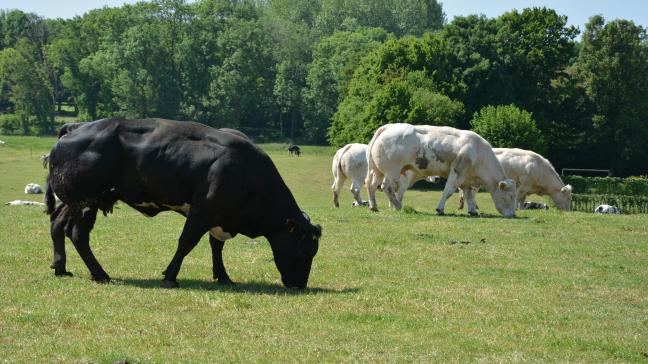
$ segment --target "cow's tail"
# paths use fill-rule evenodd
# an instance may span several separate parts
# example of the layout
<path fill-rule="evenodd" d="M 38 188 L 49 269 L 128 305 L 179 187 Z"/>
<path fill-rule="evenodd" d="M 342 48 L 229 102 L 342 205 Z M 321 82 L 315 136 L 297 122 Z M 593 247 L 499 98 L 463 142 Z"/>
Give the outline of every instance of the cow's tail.
<path fill-rule="evenodd" d="M 48 174 L 46 181 L 46 191 L 44 199 L 44 204 L 45 202 L 46 208 L 45 212 L 49 215 L 51 215 L 55 210 L 56 201 L 52 187 L 50 179 L 50 177 Z"/>
<path fill-rule="evenodd" d="M 338 183 L 339 183 L 340 177 L 344 175 L 341 164 L 342 158 L 343 156 L 348 150 L 351 146 L 351 144 L 347 144 L 342 148 L 338 150 L 334 156 L 333 160 L 332 171 L 334 179 L 333 184 L 331 188 L 335 191 Z"/>
<path fill-rule="evenodd" d="M 382 133 L 386 128 L 386 125 L 385 125 L 378 128 L 375 132 L 373 136 L 368 145 L 366 155 L 368 164 L 367 175 L 365 181 L 365 183 L 368 187 L 371 182 L 373 171 L 377 169 L 377 167 L 373 159 L 372 153 L 372 149 L 375 142 Z"/>

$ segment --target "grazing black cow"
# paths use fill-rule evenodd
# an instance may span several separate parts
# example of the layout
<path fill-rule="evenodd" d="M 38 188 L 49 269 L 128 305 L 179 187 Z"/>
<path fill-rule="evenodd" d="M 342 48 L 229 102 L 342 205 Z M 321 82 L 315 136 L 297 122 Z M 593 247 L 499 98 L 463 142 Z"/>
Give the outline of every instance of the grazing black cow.
<path fill-rule="evenodd" d="M 292 144 L 291 144 L 287 149 L 290 155 L 295 155 L 300 156 L 300 147 L 296 145 Z"/>
<path fill-rule="evenodd" d="M 252 237 L 265 236 L 270 243 L 284 286 L 300 288 L 306 287 L 313 257 L 317 252 L 321 229 L 319 225 L 313 225 L 302 212 L 269 157 L 248 140 L 246 135 L 235 130 L 219 130 L 195 123 L 157 119 L 137 120 L 115 120 L 106 119 L 88 123 L 62 134 L 50 154 L 50 167 L 46 199 L 48 212 L 51 216 L 54 251 L 53 267 L 56 275 L 70 275 L 65 269 L 64 235 L 69 236 L 96 281 L 107 282 L 110 278 L 93 255 L 89 245 L 89 235 L 99 209 L 108 214 L 118 199 L 150 217 L 162 211 L 174 210 L 187 217 L 176 253 L 164 274 L 163 287 L 177 287 L 176 280 L 182 261 L 205 233 L 209 232 L 214 262 L 214 276 L 222 283 L 231 282 L 222 263 L 222 243 L 238 233 Z M 53 192 L 59 196 L 63 203 L 55 208 Z"/>

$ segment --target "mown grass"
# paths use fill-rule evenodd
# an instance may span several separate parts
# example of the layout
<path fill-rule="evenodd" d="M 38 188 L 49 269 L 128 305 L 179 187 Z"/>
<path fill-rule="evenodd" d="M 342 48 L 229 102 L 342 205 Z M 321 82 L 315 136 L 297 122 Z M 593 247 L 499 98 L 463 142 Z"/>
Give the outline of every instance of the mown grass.
<path fill-rule="evenodd" d="M 186 258 L 179 276 L 180 289 L 170 290 L 158 288 L 161 273 L 173 255 L 184 218 L 169 212 L 149 220 L 122 204 L 109 218 L 99 217 L 91 240 L 96 256 L 114 280 L 110 285 L 96 284 L 68 241 L 68 267 L 76 276 L 56 279 L 48 267 L 51 257 L 48 220 L 38 207 L 0 206 L 0 358 L 7 362 L 165 362 L 467 362 L 569 361 L 574 362 L 645 362 L 648 350 L 648 218 L 644 215 L 599 216 L 579 212 L 523 211 L 514 220 L 499 217 L 487 193 L 477 196 L 483 215 L 476 219 L 456 210 L 456 195 L 447 205 L 448 216 L 438 217 L 433 214 L 440 192 L 408 191 L 405 197 L 406 211 L 389 211 L 384 196 L 379 194 L 379 213 L 351 207 L 351 193 L 344 191 L 339 210 L 332 207 L 330 160 L 335 149 L 304 146 L 302 157 L 290 157 L 280 144 L 265 145 L 301 206 L 325 230 L 306 291 L 285 290 L 281 285 L 267 241 L 239 236 L 225 244 L 224 260 L 229 273 L 238 284 L 233 287 L 217 286 L 211 279 L 211 259 L 206 239 Z M 21 191 L 28 182 L 43 182 L 46 173 L 37 158 L 53 144 L 54 138 L 2 137 L 8 143 L 0 147 L 0 202 L 28 198 Z"/>

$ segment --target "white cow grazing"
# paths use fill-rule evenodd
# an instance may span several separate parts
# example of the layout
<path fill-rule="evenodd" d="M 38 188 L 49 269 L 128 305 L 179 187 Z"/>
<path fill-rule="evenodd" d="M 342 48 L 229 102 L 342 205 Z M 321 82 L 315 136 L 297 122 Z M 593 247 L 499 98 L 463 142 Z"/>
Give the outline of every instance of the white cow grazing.
<path fill-rule="evenodd" d="M 572 190 L 572 186 L 564 184 L 552 165 L 547 159 L 532 151 L 514 148 L 492 148 L 503 169 L 506 176 L 512 179 L 516 182 L 517 195 L 517 200 L 521 209 L 528 195 L 534 194 L 541 195 L 548 195 L 560 210 L 571 211 Z"/>
<path fill-rule="evenodd" d="M 5 205 L 16 206 L 44 206 L 45 204 L 41 202 L 33 201 L 18 200 L 14 200 L 12 201 L 6 202 Z"/>
<path fill-rule="evenodd" d="M 367 172 L 367 163 L 366 154 L 367 144 L 352 143 L 354 144 L 348 144 L 341 148 L 335 153 L 332 164 L 332 171 L 334 180 L 332 187 L 334 198 L 334 203 L 335 207 L 339 207 L 339 194 L 347 178 L 351 179 L 351 191 L 355 200 L 355 206 L 364 204 L 360 196 L 360 190 L 364 184 Z"/>
<path fill-rule="evenodd" d="M 346 145 L 338 150 L 334 156 L 332 166 L 332 171 L 334 179 L 332 187 L 335 207 L 339 207 L 339 195 L 347 178 L 352 180 L 351 191 L 355 200 L 352 206 L 366 206 L 367 202 L 361 200 L 360 191 L 365 182 L 367 171 L 367 144 L 352 143 Z M 414 183 L 414 173 L 410 171 L 406 171 L 402 181 L 400 181 L 402 188 L 399 188 L 399 201 L 402 201 L 404 191 Z M 434 183 L 437 177 L 428 177 L 427 180 Z"/>
<path fill-rule="evenodd" d="M 366 183 L 369 195 L 369 209 L 377 210 L 375 194 L 378 185 L 383 181 L 383 188 L 393 207 L 400 209 L 402 204 L 396 194 L 397 183 L 407 171 L 412 171 L 415 179 L 421 179 L 427 176 L 441 176 L 447 179 L 443 194 L 437 208 L 437 214 L 443 214 L 446 200 L 460 187 L 483 185 L 490 192 L 497 209 L 504 216 L 511 217 L 515 215 L 515 201 L 516 189 L 514 181 L 506 178 L 503 170 L 496 158 L 489 143 L 475 132 L 446 127 L 428 126 L 404 124 L 387 124 L 376 130 L 367 150 L 368 170 Z M 470 214 L 477 214 L 472 189 L 465 188 Z"/>
<path fill-rule="evenodd" d="M 617 207 L 605 204 L 604 204 L 597 206 L 594 211 L 594 213 L 599 214 L 620 214 L 620 212 L 618 208 Z"/>
<path fill-rule="evenodd" d="M 34 183 L 30 183 L 26 185 L 24 190 L 25 194 L 40 194 L 42 193 L 42 189 L 40 185 Z"/>

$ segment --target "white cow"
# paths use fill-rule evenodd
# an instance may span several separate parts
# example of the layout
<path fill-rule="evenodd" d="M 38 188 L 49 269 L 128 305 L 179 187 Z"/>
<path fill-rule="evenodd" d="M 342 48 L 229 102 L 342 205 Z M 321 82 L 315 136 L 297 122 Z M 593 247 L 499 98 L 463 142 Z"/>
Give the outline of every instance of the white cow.
<path fill-rule="evenodd" d="M 332 187 L 335 207 L 339 207 L 339 194 L 343 187 L 343 185 L 348 177 L 351 181 L 351 190 L 357 205 L 363 205 L 360 195 L 360 190 L 364 184 L 367 172 L 367 163 L 366 154 L 367 144 L 352 143 L 354 144 L 348 144 L 341 148 L 335 153 L 332 164 L 332 171 L 334 180 Z"/>
<path fill-rule="evenodd" d="M 333 182 L 332 188 L 334 196 L 334 203 L 335 207 L 339 207 L 339 195 L 347 178 L 352 180 L 351 191 L 355 199 L 354 206 L 358 206 L 367 205 L 366 201 L 362 201 L 360 195 L 360 190 L 365 182 L 367 171 L 367 144 L 352 143 L 348 144 L 341 148 L 335 153 L 332 164 Z M 404 188 L 399 188 L 399 201 L 402 201 L 404 191 L 412 185 L 415 181 L 413 172 L 408 170 L 405 174 L 401 183 Z M 427 177 L 428 181 L 434 183 L 437 177 Z"/>
<path fill-rule="evenodd" d="M 620 212 L 618 208 L 617 207 L 605 204 L 604 204 L 597 206 L 594 211 L 594 213 L 599 214 L 620 214 Z"/>
<path fill-rule="evenodd" d="M 517 195 L 517 200 L 521 209 L 528 195 L 534 194 L 541 195 L 548 195 L 560 210 L 571 211 L 572 189 L 572 185 L 565 185 L 552 165 L 547 159 L 532 151 L 514 148 L 492 148 L 503 169 L 506 176 L 512 179 L 516 182 Z"/>
<path fill-rule="evenodd" d="M 42 193 L 42 189 L 40 185 L 34 183 L 30 183 L 26 185 L 24 191 L 25 194 L 40 194 Z"/>
<path fill-rule="evenodd" d="M 408 171 L 413 172 L 414 180 L 432 176 L 441 176 L 448 179 L 437 208 L 437 214 L 443 214 L 446 200 L 459 187 L 482 185 L 490 192 L 497 209 L 504 216 L 511 217 L 515 215 L 515 201 L 516 189 L 514 181 L 506 178 L 503 170 L 496 158 L 489 143 L 475 132 L 446 127 L 400 124 L 387 124 L 377 129 L 367 149 L 368 171 L 366 183 L 369 195 L 369 208 L 377 211 L 375 192 L 378 186 L 383 180 L 383 188 L 393 207 L 400 209 L 402 204 L 396 194 L 397 184 Z M 470 214 L 477 214 L 473 190 L 465 188 Z"/>
<path fill-rule="evenodd" d="M 41 202 L 33 201 L 18 200 L 14 200 L 12 201 L 6 202 L 5 205 L 16 206 L 44 206 L 45 204 Z"/>

